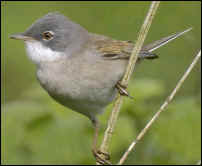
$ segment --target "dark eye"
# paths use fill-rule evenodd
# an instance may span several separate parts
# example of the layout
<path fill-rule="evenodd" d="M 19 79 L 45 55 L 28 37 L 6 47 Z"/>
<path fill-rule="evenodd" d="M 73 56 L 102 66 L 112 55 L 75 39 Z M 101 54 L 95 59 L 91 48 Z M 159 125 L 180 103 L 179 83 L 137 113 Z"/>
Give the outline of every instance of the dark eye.
<path fill-rule="evenodd" d="M 44 31 L 42 35 L 44 40 L 51 40 L 53 37 L 54 33 L 51 31 L 45 31 L 45 33 Z"/>

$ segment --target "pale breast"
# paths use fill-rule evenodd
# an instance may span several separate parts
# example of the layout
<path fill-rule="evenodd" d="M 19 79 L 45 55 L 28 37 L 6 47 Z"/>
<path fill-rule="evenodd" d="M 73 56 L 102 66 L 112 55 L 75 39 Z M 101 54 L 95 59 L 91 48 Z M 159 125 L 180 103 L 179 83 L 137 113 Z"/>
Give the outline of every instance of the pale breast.
<path fill-rule="evenodd" d="M 97 57 L 93 59 L 85 56 L 78 58 L 74 57 L 74 58 L 67 57 L 69 59 L 60 61 L 47 63 L 42 65 L 37 72 L 37 76 L 43 88 L 47 90 L 50 95 L 59 102 L 64 105 L 84 114 L 93 110 L 96 112 L 96 109 L 101 110 L 113 100 L 117 92 L 115 88 L 115 84 L 119 81 L 124 72 L 123 66 L 121 69 L 120 65 L 125 65 L 122 61 L 114 61 L 112 62 L 101 60 Z"/>

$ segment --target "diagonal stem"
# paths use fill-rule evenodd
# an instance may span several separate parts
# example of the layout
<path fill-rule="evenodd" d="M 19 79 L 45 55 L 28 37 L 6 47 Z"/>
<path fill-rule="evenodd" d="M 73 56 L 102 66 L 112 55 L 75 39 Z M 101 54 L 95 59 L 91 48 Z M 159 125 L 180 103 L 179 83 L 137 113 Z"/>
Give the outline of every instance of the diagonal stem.
<path fill-rule="evenodd" d="M 144 22 L 140 30 L 137 41 L 130 57 L 130 59 L 127 67 L 126 72 L 121 82 L 121 83 L 123 86 L 127 86 L 130 78 L 134 69 L 136 61 L 137 61 L 139 51 L 140 51 L 147 34 L 155 14 L 160 2 L 156 1 L 153 1 L 150 7 Z M 120 109 L 123 102 L 123 98 L 119 93 L 115 101 L 113 110 L 112 111 L 108 124 L 107 128 L 105 131 L 104 138 L 102 142 L 100 150 L 105 153 L 108 153 L 108 150 L 109 146 L 117 119 L 119 114 Z"/>
<path fill-rule="evenodd" d="M 134 148 L 137 143 L 145 134 L 154 122 L 159 116 L 161 112 L 165 110 L 168 105 L 172 100 L 174 97 L 176 93 L 180 88 L 193 68 L 194 67 L 201 56 L 201 51 L 199 51 L 199 52 L 194 59 L 182 77 L 179 81 L 174 89 L 165 101 L 161 106 L 159 109 L 152 118 L 142 130 L 137 137 L 135 141 L 133 141 L 129 147 L 121 158 L 118 164 L 118 165 L 122 165 L 127 158 L 129 154 Z"/>

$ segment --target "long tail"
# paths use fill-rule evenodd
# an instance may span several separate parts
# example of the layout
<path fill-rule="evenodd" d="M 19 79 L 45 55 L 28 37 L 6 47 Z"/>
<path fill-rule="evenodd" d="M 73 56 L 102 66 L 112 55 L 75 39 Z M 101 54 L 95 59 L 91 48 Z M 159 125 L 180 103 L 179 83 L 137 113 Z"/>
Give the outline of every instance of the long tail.
<path fill-rule="evenodd" d="M 173 40 L 184 34 L 192 29 L 193 28 L 188 28 L 190 29 L 186 29 L 185 31 L 174 34 L 167 37 L 165 37 L 152 43 L 147 45 L 142 48 L 139 58 L 142 59 L 146 58 L 147 59 L 155 59 L 159 57 L 156 54 L 150 53 L 157 49 Z"/>

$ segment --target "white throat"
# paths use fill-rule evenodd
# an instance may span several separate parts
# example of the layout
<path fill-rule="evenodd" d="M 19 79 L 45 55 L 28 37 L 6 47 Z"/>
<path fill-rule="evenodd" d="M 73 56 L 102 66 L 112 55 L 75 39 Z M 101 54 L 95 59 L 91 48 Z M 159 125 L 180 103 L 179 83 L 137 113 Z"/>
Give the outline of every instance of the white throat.
<path fill-rule="evenodd" d="M 25 44 L 26 44 L 26 48 L 28 56 L 34 63 L 39 64 L 41 63 L 39 62 L 54 61 L 58 59 L 62 56 L 63 56 L 61 52 L 54 51 L 49 48 L 44 46 L 38 41 L 26 41 Z"/>

